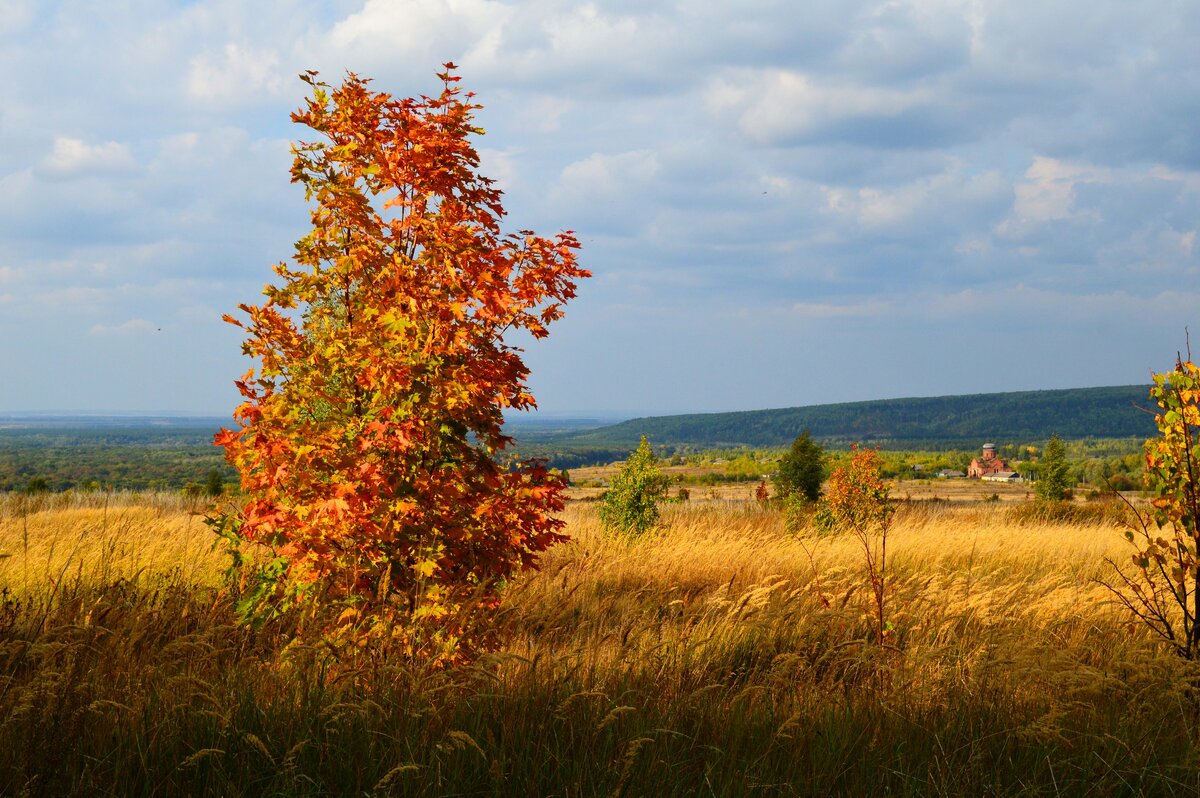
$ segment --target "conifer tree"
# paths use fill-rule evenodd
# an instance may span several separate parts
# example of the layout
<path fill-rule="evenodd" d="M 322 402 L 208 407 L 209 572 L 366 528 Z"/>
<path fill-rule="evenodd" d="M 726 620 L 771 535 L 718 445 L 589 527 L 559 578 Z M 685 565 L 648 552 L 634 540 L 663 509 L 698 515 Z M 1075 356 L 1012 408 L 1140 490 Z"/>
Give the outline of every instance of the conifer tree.
<path fill-rule="evenodd" d="M 1036 494 L 1039 500 L 1046 501 L 1061 501 L 1065 498 L 1070 487 L 1068 474 L 1069 468 L 1065 455 L 1065 448 L 1063 442 L 1056 433 L 1048 441 L 1044 450 L 1038 482 L 1036 484 Z"/>
<path fill-rule="evenodd" d="M 777 492 L 781 497 L 786 498 L 793 495 L 799 495 L 810 501 L 819 500 L 821 493 L 821 486 L 824 475 L 824 449 L 812 439 L 809 431 L 805 430 L 794 441 L 788 453 L 781 459 L 774 480 Z"/>

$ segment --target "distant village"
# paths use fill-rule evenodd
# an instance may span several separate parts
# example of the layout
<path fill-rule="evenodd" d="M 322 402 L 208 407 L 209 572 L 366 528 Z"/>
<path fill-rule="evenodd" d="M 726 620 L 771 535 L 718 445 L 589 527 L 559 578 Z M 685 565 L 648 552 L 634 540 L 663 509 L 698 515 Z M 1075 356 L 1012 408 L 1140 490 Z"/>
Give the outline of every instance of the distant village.
<path fill-rule="evenodd" d="M 982 446 L 981 455 L 972 460 L 965 475 L 962 471 L 951 469 L 944 469 L 936 473 L 939 478 L 972 478 L 986 481 L 1016 483 L 1025 481 L 1020 474 L 1011 468 L 1007 461 L 998 455 L 994 443 L 986 443 Z"/>

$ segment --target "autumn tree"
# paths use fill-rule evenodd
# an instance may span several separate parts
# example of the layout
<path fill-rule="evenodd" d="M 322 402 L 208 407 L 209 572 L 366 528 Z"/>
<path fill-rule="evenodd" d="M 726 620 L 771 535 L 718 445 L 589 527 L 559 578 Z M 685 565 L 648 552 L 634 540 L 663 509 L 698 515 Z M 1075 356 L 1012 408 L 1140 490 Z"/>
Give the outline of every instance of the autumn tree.
<path fill-rule="evenodd" d="M 629 456 L 618 473 L 612 478 L 610 488 L 604 495 L 600 511 L 601 524 L 609 531 L 633 535 L 645 533 L 657 524 L 659 517 L 658 503 L 665 498 L 670 480 L 658 467 L 656 457 L 646 437 L 642 435 L 638 449 Z"/>
<path fill-rule="evenodd" d="M 497 602 L 497 586 L 562 537 L 562 482 L 536 460 L 507 466 L 500 459 L 512 440 L 502 430 L 504 410 L 534 408 L 520 351 L 505 336 L 520 330 L 541 339 L 587 272 L 576 265 L 577 241 L 569 231 L 548 239 L 529 232 L 503 233 L 501 191 L 478 171 L 473 95 L 460 90 L 454 64 L 446 64 L 437 96 L 396 99 L 353 73 L 335 88 L 305 73 L 312 95 L 291 119 L 313 131 L 311 140 L 294 144 L 291 175 L 311 203 L 311 230 L 296 243 L 293 260 L 274 266 L 278 281 L 265 287 L 263 305 L 240 305 L 244 318 L 225 318 L 246 331 L 243 353 L 261 362 L 236 383 L 245 399 L 233 415 L 239 426 L 215 437 L 239 472 L 247 502 L 212 521 L 233 544 L 263 543 L 274 555 L 246 588 L 245 610 L 260 617 L 300 606 L 322 622 L 320 628 L 411 656 L 448 660 L 464 657 L 481 642 L 470 619 Z"/>
<path fill-rule="evenodd" d="M 755 500 L 761 504 L 769 502 L 770 496 L 766 481 L 765 479 L 760 479 L 759 483 L 756 488 L 754 496 Z"/>
<path fill-rule="evenodd" d="M 886 616 L 887 578 L 887 543 L 894 509 L 889 500 L 889 489 L 882 477 L 883 461 L 877 450 L 855 448 L 848 460 L 834 468 L 829 478 L 825 502 L 833 522 L 853 536 L 861 545 L 874 605 L 876 643 L 883 645 L 891 637 L 891 628 Z"/>

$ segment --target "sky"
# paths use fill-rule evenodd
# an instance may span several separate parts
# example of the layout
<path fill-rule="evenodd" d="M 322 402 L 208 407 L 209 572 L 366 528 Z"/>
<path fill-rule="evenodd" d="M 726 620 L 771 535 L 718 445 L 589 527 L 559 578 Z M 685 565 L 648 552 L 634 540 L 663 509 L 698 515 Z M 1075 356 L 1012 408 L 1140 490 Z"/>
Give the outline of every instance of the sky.
<path fill-rule="evenodd" d="M 509 230 L 577 231 L 581 263 L 593 272 L 548 338 L 525 346 L 532 390 L 545 414 L 637 415 L 769 408 L 871 399 L 1142 383 L 1170 366 L 1200 316 L 1200 3 L 1042 0 L 696 0 L 580 3 L 561 0 L 105 0 L 0 0 L 0 411 L 229 414 L 239 400 L 232 383 L 247 367 L 238 330 L 220 320 L 240 303 L 254 303 L 309 222 L 302 190 L 289 182 L 290 143 L 307 135 L 288 118 L 307 95 L 298 73 L 315 68 L 330 83 L 352 70 L 397 97 L 436 93 L 439 65 L 451 60 L 480 103 L 482 171 L 504 188 Z"/>

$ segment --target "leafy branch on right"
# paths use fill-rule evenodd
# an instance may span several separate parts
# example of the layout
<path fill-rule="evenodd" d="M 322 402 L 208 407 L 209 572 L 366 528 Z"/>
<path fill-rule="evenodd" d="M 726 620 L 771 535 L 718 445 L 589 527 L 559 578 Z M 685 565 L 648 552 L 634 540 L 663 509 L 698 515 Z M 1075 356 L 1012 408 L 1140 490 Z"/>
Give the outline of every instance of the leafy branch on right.
<path fill-rule="evenodd" d="M 1128 562 L 1122 564 L 1109 560 L 1116 578 L 1104 584 L 1133 616 L 1185 659 L 1195 660 L 1200 652 L 1200 592 L 1196 589 L 1200 580 L 1200 533 L 1197 528 L 1197 518 L 1200 513 L 1200 454 L 1197 450 L 1197 433 L 1200 428 L 1200 370 L 1188 356 L 1186 361 L 1179 355 L 1173 371 L 1154 375 L 1150 396 L 1159 405 L 1154 417 L 1159 434 L 1145 443 L 1145 485 L 1153 493 L 1150 510 L 1142 511 L 1129 504 L 1135 523 L 1124 534 L 1134 550 Z"/>

